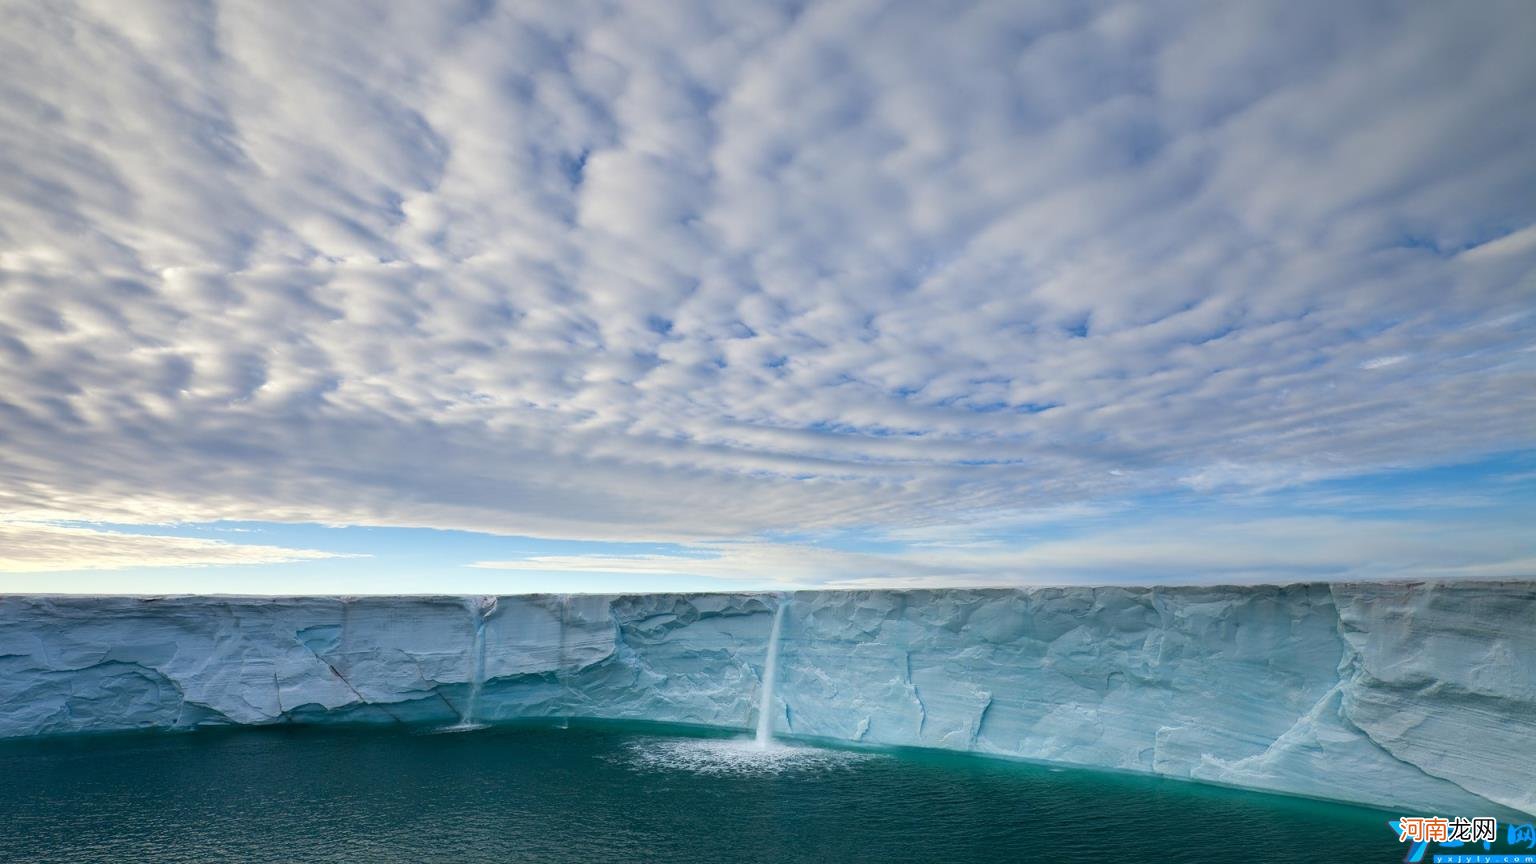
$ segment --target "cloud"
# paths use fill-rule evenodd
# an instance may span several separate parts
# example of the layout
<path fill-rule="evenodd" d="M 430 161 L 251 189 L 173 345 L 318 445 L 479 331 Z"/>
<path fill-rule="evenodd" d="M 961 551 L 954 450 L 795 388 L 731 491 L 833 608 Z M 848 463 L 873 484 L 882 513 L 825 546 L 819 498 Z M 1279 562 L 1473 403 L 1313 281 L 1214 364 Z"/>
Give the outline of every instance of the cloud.
<path fill-rule="evenodd" d="M 80 527 L 35 523 L 0 521 L 0 573 L 33 573 L 138 568 L 191 567 L 288 563 L 313 560 L 356 556 L 312 550 L 250 544 L 238 544 L 209 539 L 119 532 Z"/>
<path fill-rule="evenodd" d="M 1270 486 L 1529 447 L 1536 424 L 1536 200 L 1530 193 L 1536 15 L 1530 3 L 1434 4 L 1080 4 L 1033 11 L 1014 3 L 610 4 L 186 4 L 9 3 L 0 35 L 0 386 L 0 513 L 13 520 L 86 519 L 129 523 L 220 518 L 430 526 L 546 536 L 711 541 L 858 526 L 923 531 L 1036 508 L 1071 507 L 1183 487 Z"/>
<path fill-rule="evenodd" d="M 1518 255 L 1530 252 L 1536 245 L 1536 225 L 1533 225 L 1464 250 L 1461 254 L 1463 258 L 1471 260 L 1485 260 Z"/>
<path fill-rule="evenodd" d="M 720 543 L 695 546 L 680 554 L 593 554 L 541 555 L 509 560 L 475 562 L 469 567 L 547 575 L 594 574 L 645 577 L 689 577 L 792 588 L 926 587 L 1037 584 L 1095 584 L 1260 583 L 1349 579 L 1527 578 L 1536 572 L 1536 543 L 1504 524 L 1451 526 L 1379 519 L 1319 517 L 1232 518 L 1196 520 L 1159 516 L 1137 525 L 1093 528 L 1073 537 L 1027 542 L 916 545 L 888 552 L 860 552 L 790 543 Z"/>

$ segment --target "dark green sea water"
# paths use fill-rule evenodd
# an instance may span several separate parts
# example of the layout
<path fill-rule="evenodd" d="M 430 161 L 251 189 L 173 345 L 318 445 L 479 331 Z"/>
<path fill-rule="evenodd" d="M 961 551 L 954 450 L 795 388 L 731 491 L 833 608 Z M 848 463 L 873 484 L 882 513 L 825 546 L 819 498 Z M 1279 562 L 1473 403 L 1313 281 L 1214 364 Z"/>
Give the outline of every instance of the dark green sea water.
<path fill-rule="evenodd" d="M 794 749 L 763 754 L 738 741 L 647 729 L 584 726 L 569 728 L 500 728 L 453 734 L 298 727 L 0 742 L 0 862 L 772 862 L 1203 862 L 1398 862 L 1404 856 L 1379 811 L 1168 781 L 918 751 L 882 752 Z"/>

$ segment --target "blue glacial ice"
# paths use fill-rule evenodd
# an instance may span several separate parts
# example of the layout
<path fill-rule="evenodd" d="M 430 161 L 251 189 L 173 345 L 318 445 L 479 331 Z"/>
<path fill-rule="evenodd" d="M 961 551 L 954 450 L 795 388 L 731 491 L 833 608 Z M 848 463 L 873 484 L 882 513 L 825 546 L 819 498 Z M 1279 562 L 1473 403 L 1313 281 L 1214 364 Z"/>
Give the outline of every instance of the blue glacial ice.
<path fill-rule="evenodd" d="M 648 720 L 753 730 L 765 700 L 774 735 L 881 745 L 920 746 L 1151 774 L 1387 806 L 1462 813 L 1536 810 L 1536 582 L 1310 585 L 1278 587 L 1083 588 L 574 596 L 289 598 L 0 596 L 0 736 L 283 722 L 469 724 L 565 717 Z M 783 602 L 774 699 L 761 699 L 770 636 Z"/>

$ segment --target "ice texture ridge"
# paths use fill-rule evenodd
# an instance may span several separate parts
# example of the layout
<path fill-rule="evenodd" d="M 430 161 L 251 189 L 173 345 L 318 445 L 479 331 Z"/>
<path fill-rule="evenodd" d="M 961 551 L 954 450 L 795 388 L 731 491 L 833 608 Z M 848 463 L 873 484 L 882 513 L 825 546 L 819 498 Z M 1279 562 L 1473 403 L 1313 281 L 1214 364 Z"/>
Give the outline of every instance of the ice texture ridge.
<path fill-rule="evenodd" d="M 770 722 L 775 735 L 945 749 L 1128 771 L 1432 812 L 1536 814 L 1536 582 L 1450 582 L 1158 588 L 1082 587 L 970 590 L 463 597 L 0 597 L 0 737 L 224 724 L 321 723 L 492 723 L 524 718 L 580 717 L 643 720 L 753 729 L 774 612 L 786 602 Z"/>

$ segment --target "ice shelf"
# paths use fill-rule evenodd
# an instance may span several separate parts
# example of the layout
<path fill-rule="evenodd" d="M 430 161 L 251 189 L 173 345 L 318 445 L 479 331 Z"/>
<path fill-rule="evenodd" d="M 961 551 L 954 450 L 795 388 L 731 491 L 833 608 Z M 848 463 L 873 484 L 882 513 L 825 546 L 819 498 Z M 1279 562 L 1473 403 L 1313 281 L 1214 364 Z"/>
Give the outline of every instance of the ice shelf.
<path fill-rule="evenodd" d="M 480 723 L 544 717 L 624 718 L 750 729 L 754 727 L 769 635 L 781 597 L 786 601 L 772 710 L 775 734 L 889 745 L 921 746 L 1154 774 L 1429 812 L 1536 811 L 1536 582 L 1451 582 L 1159 588 L 1081 587 L 974 590 L 464 597 L 0 597 L 0 737 L 219 724 L 463 722 L 474 689 L 473 719 Z"/>

